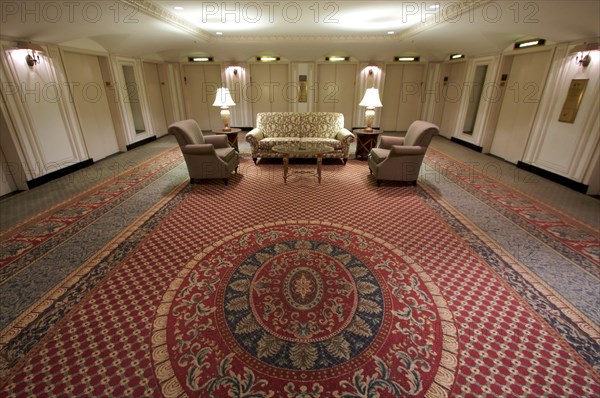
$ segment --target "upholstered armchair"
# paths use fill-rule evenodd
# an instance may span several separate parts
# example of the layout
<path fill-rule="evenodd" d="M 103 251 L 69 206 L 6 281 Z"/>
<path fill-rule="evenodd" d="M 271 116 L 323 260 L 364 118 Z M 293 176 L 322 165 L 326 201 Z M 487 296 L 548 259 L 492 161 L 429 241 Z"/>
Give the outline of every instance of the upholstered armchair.
<path fill-rule="evenodd" d="M 410 125 L 405 137 L 384 136 L 380 136 L 380 140 L 376 148 L 372 148 L 368 157 L 368 163 L 370 171 L 374 176 L 377 181 L 377 185 L 380 186 L 382 180 L 406 181 L 411 183 L 416 186 L 419 171 L 427 149 L 434 135 L 438 133 L 439 129 L 436 125 L 423 121 L 415 121 Z"/>
<path fill-rule="evenodd" d="M 185 160 L 189 174 L 191 184 L 196 180 L 207 179 L 222 178 L 227 186 L 228 179 L 232 172 L 237 172 L 237 168 L 239 163 L 239 158 L 237 152 L 228 144 L 227 135 L 210 135 L 204 136 L 199 126 L 196 121 L 192 119 L 172 123 L 168 128 L 168 132 L 176 137 Z"/>

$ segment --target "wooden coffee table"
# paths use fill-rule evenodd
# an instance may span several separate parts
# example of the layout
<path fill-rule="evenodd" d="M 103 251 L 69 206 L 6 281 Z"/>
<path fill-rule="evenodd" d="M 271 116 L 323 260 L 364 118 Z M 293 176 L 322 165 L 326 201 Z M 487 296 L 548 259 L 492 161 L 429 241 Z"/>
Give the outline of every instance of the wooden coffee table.
<path fill-rule="evenodd" d="M 289 168 L 289 157 L 300 158 L 317 158 L 317 166 L 316 175 L 320 184 L 321 182 L 321 168 L 323 155 L 334 150 L 332 147 L 323 145 L 277 145 L 272 148 L 273 152 L 282 153 L 284 168 L 284 182 L 287 183 L 288 172 Z M 297 170 L 296 173 L 313 173 L 315 172 Z"/>

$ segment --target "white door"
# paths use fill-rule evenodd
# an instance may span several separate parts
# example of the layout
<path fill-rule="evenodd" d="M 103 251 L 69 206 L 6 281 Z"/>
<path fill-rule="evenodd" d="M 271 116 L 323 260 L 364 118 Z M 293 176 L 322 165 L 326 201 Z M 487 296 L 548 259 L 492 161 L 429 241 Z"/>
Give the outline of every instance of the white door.
<path fill-rule="evenodd" d="M 442 118 L 440 124 L 440 135 L 450 139 L 456 132 L 457 119 L 464 92 L 464 87 L 466 71 L 466 62 L 458 62 L 446 65 L 444 69 L 442 78 L 441 101 L 443 101 L 443 105 Z"/>
<path fill-rule="evenodd" d="M 291 100 L 287 92 L 290 83 L 287 64 L 250 64 L 250 73 L 251 83 L 248 88 L 246 97 L 250 101 L 252 106 L 253 122 L 256 126 L 256 115 L 260 112 L 285 112 L 290 110 L 290 104 Z"/>
<path fill-rule="evenodd" d="M 355 100 L 355 89 L 357 73 L 357 66 L 354 64 L 319 64 L 317 69 L 318 75 L 318 92 L 317 110 L 324 112 L 338 112 L 344 114 L 344 127 L 351 130 L 354 117 L 354 110 L 357 104 Z"/>
<path fill-rule="evenodd" d="M 64 62 L 67 78 L 70 83 L 71 92 L 78 118 L 89 155 L 95 162 L 119 151 L 116 135 L 108 103 L 107 94 L 102 77 L 98 56 L 68 52 L 64 52 Z"/>
<path fill-rule="evenodd" d="M 186 116 L 197 121 L 201 129 L 205 131 L 218 130 L 223 129 L 223 123 L 220 117 L 220 108 L 212 105 L 218 88 L 222 87 L 221 78 L 220 66 L 215 64 L 206 64 L 202 65 L 184 65 L 183 70 L 183 88 L 185 100 Z"/>
<path fill-rule="evenodd" d="M 551 59 L 551 51 L 544 51 L 519 55 L 515 55 L 509 75 L 497 125 L 491 147 L 490 153 L 512 163 L 516 164 L 523 156 L 538 107 Z"/>
<path fill-rule="evenodd" d="M 165 108 L 163 102 L 160 77 L 159 76 L 158 65 L 154 63 L 144 62 L 144 77 L 150 112 L 150 116 L 152 120 L 153 133 L 158 137 L 165 135 L 167 132 L 167 124 L 165 114 Z"/>
<path fill-rule="evenodd" d="M 420 119 L 422 103 L 422 88 L 424 77 L 425 66 L 421 64 L 391 64 L 386 66 L 385 74 L 385 84 L 383 92 L 381 115 L 381 129 L 385 131 L 407 131 L 411 123 L 416 120 Z"/>
<path fill-rule="evenodd" d="M 17 187 L 12 174 L 14 170 L 11 170 L 11 163 L 7 162 L 2 149 L 0 146 L 0 197 L 7 194 L 17 190 Z"/>

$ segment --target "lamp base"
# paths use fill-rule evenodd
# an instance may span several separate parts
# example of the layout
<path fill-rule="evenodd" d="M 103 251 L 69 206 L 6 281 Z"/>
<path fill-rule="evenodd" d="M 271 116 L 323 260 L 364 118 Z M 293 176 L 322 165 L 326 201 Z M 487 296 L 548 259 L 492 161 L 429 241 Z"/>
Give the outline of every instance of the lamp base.
<path fill-rule="evenodd" d="M 363 129 L 367 132 L 371 132 L 373 131 L 372 126 L 374 120 L 375 114 L 375 109 L 371 107 L 367 107 L 366 111 L 365 112 L 365 117 L 364 117 L 366 125 L 367 125 L 366 129 Z"/>
<path fill-rule="evenodd" d="M 227 132 L 231 131 L 231 129 L 229 125 L 230 121 L 231 118 L 229 109 L 226 107 L 222 107 L 221 110 L 220 115 L 222 120 L 224 124 L 222 131 Z"/>

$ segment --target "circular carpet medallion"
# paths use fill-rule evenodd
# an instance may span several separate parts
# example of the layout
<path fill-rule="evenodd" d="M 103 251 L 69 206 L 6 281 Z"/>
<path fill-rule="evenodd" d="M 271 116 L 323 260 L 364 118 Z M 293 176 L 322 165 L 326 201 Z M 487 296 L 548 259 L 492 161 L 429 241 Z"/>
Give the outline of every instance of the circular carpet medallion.
<path fill-rule="evenodd" d="M 287 222 L 268 224 L 241 231 L 207 248 L 183 269 L 164 296 L 153 326 L 153 356 L 155 371 L 165 396 L 248 397 L 301 397 L 305 398 L 370 396 L 391 397 L 415 395 L 445 396 L 453 383 L 457 357 L 456 331 L 451 314 L 435 285 L 417 264 L 398 249 L 376 237 L 348 227 L 316 222 Z"/>

